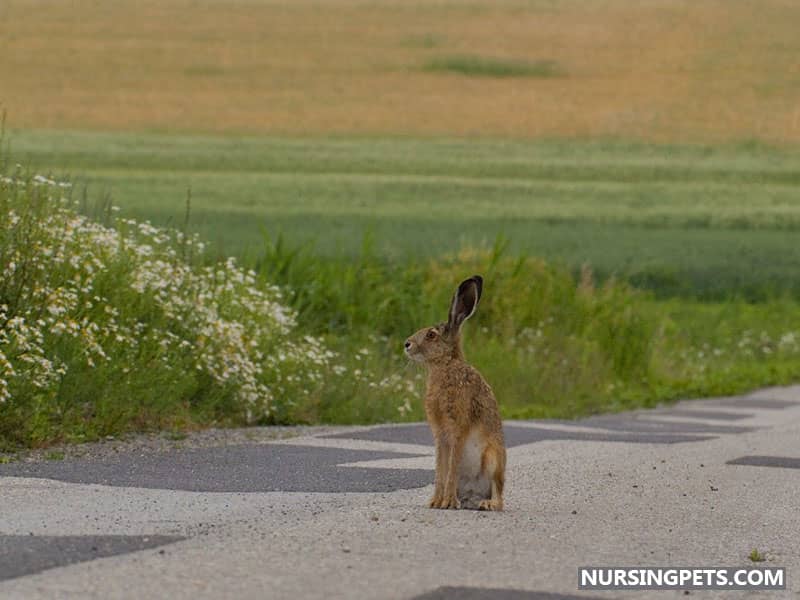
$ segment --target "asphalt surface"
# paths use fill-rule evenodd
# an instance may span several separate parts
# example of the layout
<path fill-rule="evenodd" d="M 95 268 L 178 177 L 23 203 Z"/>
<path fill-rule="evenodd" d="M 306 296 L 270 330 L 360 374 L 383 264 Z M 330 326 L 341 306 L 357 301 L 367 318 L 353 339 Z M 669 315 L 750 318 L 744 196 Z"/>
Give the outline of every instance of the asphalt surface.
<path fill-rule="evenodd" d="M 765 565 L 787 567 L 787 590 L 775 592 L 690 592 L 705 598 L 800 598 L 800 388 L 767 389 L 747 396 L 683 402 L 671 407 L 570 421 L 506 422 L 508 454 L 506 509 L 503 513 L 425 509 L 433 481 L 433 446 L 427 425 L 302 429 L 283 440 L 266 429 L 198 434 L 202 438 L 156 444 L 100 444 L 69 452 L 64 460 L 47 460 L 43 453 L 0 465 L 0 598 L 268 598 L 537 599 L 685 597 L 683 591 L 578 592 L 578 566 L 747 566 L 753 548 L 767 556 Z"/>

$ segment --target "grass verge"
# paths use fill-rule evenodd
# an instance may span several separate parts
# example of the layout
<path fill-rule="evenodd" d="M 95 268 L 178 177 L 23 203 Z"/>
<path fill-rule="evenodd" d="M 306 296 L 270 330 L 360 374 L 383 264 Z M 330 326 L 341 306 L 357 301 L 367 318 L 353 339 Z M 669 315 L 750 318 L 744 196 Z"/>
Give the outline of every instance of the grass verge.
<path fill-rule="evenodd" d="M 18 168 L 0 175 L 0 447 L 42 444 L 61 439 L 80 441 L 134 429 L 218 422 L 244 423 L 269 420 L 282 404 L 316 391 L 333 354 L 315 337 L 297 334 L 294 313 L 283 304 L 279 289 L 257 281 L 255 274 L 238 267 L 233 259 L 220 263 L 203 261 L 203 243 L 182 231 L 155 228 L 148 223 L 113 217 L 110 206 L 103 225 L 80 214 L 70 195 L 70 184 L 30 175 Z"/>
<path fill-rule="evenodd" d="M 466 327 L 465 353 L 493 385 L 506 418 L 576 417 L 601 412 L 649 406 L 679 398 L 733 394 L 760 386 L 790 383 L 800 378 L 800 305 L 789 297 L 754 304 L 743 301 L 707 302 L 674 299 L 660 300 L 617 279 L 597 282 L 588 266 L 576 277 L 569 269 L 526 256 L 511 254 L 502 240 L 489 249 L 466 248 L 450 256 L 404 262 L 390 261 L 376 254 L 368 240 L 356 258 L 322 258 L 307 249 L 289 248 L 280 239 L 268 244 L 255 269 L 268 279 L 284 286 L 286 299 L 310 333 L 321 336 L 338 352 L 341 365 L 349 373 L 369 372 L 384 377 L 403 377 L 408 383 L 403 395 L 373 396 L 367 386 L 347 385 L 326 388 L 325 393 L 292 407 L 286 418 L 308 422 L 364 423 L 425 418 L 419 400 L 424 372 L 407 362 L 401 351 L 402 340 L 418 328 L 444 320 L 454 286 L 465 276 L 477 272 L 485 277 L 484 296 L 477 313 Z"/>
<path fill-rule="evenodd" d="M 0 447 L 45 445 L 60 440 L 80 441 L 135 430 L 254 423 L 366 423 L 422 419 L 423 374 L 402 357 L 402 340 L 417 328 L 443 320 L 453 288 L 466 274 L 483 274 L 486 293 L 476 316 L 466 327 L 466 354 L 493 384 L 506 417 L 568 417 L 645 406 L 679 397 L 729 394 L 764 385 L 788 383 L 800 377 L 800 307 L 790 294 L 778 294 L 763 302 L 705 302 L 684 298 L 661 300 L 616 276 L 597 277 L 587 265 L 577 271 L 566 264 L 532 257 L 498 238 L 494 245 L 464 244 L 459 250 L 432 255 L 423 252 L 399 258 L 386 253 L 375 238 L 366 235 L 359 247 L 344 253 L 326 253 L 273 236 L 235 262 L 202 252 L 202 242 L 181 228 L 161 228 L 115 215 L 109 204 L 93 221 L 83 214 L 88 208 L 70 197 L 68 184 L 28 174 L 5 161 L 0 188 L 0 268 Z"/>

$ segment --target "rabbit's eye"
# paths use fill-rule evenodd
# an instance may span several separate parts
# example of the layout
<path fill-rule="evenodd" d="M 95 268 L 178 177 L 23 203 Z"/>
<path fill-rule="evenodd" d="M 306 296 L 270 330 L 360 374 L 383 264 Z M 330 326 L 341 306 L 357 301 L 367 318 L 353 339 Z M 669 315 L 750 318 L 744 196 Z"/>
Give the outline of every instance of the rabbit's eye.
<path fill-rule="evenodd" d="M 426 339 L 431 340 L 432 340 L 436 337 L 436 333 L 435 330 L 429 330 L 426 335 Z"/>

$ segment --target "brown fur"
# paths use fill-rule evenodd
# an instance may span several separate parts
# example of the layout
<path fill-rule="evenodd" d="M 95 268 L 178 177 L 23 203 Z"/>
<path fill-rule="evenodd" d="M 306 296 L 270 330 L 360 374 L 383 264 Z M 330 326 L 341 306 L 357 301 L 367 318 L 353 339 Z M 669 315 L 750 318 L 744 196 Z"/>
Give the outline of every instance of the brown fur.
<path fill-rule="evenodd" d="M 491 482 L 491 495 L 480 501 L 477 508 L 485 510 L 502 510 L 505 466 L 506 458 L 502 425 L 496 399 L 490 387 L 477 370 L 465 361 L 461 347 L 460 326 L 474 311 L 480 298 L 482 279 L 477 275 L 461 283 L 453 299 L 448 322 L 419 330 L 406 340 L 406 352 L 413 359 L 426 365 L 428 372 L 425 400 L 425 410 L 436 444 L 436 463 L 435 490 L 428 506 L 434 508 L 461 508 L 458 489 L 459 474 L 465 447 L 470 439 L 476 440 L 480 450 L 480 474 Z"/>

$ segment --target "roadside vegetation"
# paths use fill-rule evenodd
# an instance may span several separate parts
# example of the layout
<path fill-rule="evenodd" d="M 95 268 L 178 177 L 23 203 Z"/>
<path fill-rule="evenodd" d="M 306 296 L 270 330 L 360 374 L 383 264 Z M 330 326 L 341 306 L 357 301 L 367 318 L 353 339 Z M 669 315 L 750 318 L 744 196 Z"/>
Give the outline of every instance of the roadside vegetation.
<path fill-rule="evenodd" d="M 756 304 L 738 300 L 706 302 L 684 298 L 661 299 L 611 275 L 599 279 L 588 265 L 578 270 L 514 251 L 501 236 L 491 245 L 463 245 L 459 250 L 430 257 L 423 253 L 400 260 L 378 251 L 374 239 L 366 235 L 357 251 L 338 256 L 315 253 L 313 246 L 292 245 L 279 236 L 267 238 L 258 252 L 250 251 L 238 261 L 211 251 L 189 229 L 190 217 L 178 227 L 160 227 L 122 215 L 108 202 L 93 206 L 67 182 L 36 175 L 6 163 L 0 183 L 0 430 L 0 447 L 36 446 L 62 440 L 81 441 L 138 430 L 260 423 L 364 423 L 421 419 L 422 371 L 407 362 L 401 351 L 403 339 L 417 328 L 443 320 L 454 285 L 467 274 L 480 273 L 486 278 L 486 294 L 466 333 L 466 354 L 492 382 L 506 417 L 569 417 L 654 404 L 678 397 L 731 393 L 762 385 L 790 382 L 800 377 L 800 307 L 789 293 Z"/>
<path fill-rule="evenodd" d="M 33 445 L 60 439 L 76 440 L 89 439 L 135 428 L 178 426 L 199 422 L 253 422 L 268 419 L 280 404 L 315 392 L 333 355 L 318 338 L 298 334 L 294 312 L 284 305 L 279 288 L 257 284 L 255 273 L 239 268 L 233 258 L 223 262 L 203 262 L 203 244 L 196 237 L 177 230 L 159 229 L 146 222 L 114 217 L 110 205 L 103 224 L 80 214 L 70 195 L 71 185 L 17 169 L 2 174 L 0 185 L 0 446 Z"/>
<path fill-rule="evenodd" d="M 291 417 L 306 422 L 374 422 L 424 418 L 420 400 L 422 371 L 407 362 L 401 351 L 403 339 L 418 328 L 444 320 L 454 286 L 467 274 L 480 273 L 485 277 L 484 297 L 475 316 L 466 327 L 465 351 L 468 357 L 492 382 L 505 417 L 529 418 L 550 417 L 572 418 L 588 414 L 648 406 L 675 399 L 738 393 L 761 386 L 790 383 L 800 378 L 800 303 L 788 295 L 756 303 L 733 299 L 713 302 L 677 298 L 662 299 L 613 277 L 600 281 L 586 265 L 579 272 L 523 254 L 512 254 L 503 240 L 484 248 L 467 247 L 451 255 L 400 262 L 376 256 L 368 239 L 357 257 L 323 259 L 308 250 L 288 248 L 280 239 L 268 245 L 255 269 L 284 288 L 286 300 L 298 313 L 298 319 L 312 334 L 323 336 L 348 370 L 416 380 L 416 391 L 400 405 L 395 397 L 375 399 L 367 387 L 333 387 L 312 403 L 295 406 Z"/>

